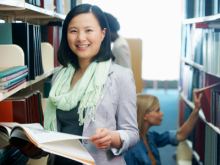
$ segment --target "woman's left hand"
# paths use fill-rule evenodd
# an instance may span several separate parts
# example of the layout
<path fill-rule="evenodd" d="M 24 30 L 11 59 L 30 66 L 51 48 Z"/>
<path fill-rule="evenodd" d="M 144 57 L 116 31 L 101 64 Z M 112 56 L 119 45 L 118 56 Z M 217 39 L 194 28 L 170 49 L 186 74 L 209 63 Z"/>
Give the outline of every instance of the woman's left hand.
<path fill-rule="evenodd" d="M 109 130 L 105 128 L 97 128 L 95 131 L 95 135 L 91 136 L 88 140 L 90 142 L 94 143 L 97 148 L 100 149 L 105 149 L 109 147 L 110 147 L 110 146 L 112 142 L 112 137 L 111 130 Z"/>
<path fill-rule="evenodd" d="M 197 98 L 196 92 L 200 90 L 198 89 L 194 89 L 193 94 L 194 101 L 195 109 L 198 111 L 201 107 L 201 102 L 202 94 L 201 92 Z"/>

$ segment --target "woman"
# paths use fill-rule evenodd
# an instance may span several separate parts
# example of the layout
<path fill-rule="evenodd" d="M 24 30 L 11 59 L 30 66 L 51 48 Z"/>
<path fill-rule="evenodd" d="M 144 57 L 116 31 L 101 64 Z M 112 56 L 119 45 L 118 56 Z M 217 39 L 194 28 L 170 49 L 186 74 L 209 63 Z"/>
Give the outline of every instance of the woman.
<path fill-rule="evenodd" d="M 104 12 L 106 18 L 109 24 L 111 37 L 111 42 L 115 43 L 114 44 L 112 51 L 114 55 L 116 58 L 115 63 L 126 68 L 130 68 L 131 70 L 131 52 L 129 46 L 129 45 L 126 39 L 121 36 L 119 36 L 118 32 L 120 29 L 120 25 L 117 19 L 112 14 Z"/>
<path fill-rule="evenodd" d="M 62 37 L 60 47 L 58 51 L 58 60 L 63 65 L 63 69 L 52 77 L 52 88 L 49 95 L 44 118 L 44 126 L 46 130 L 56 131 L 88 137 L 90 137 L 88 141 L 83 139 L 82 143 L 84 146 L 93 157 L 97 165 L 121 165 L 126 164 L 121 153 L 133 147 L 138 143 L 139 139 L 136 110 L 136 91 L 132 71 L 113 63 L 115 58 L 110 49 L 110 33 L 107 21 L 101 9 L 96 6 L 86 4 L 82 4 L 72 9 L 67 15 L 63 25 Z M 30 157 L 38 158 L 46 154 L 29 142 L 26 146 L 19 148 L 24 154 Z M 51 155 L 49 159 L 49 164 L 80 164 L 72 160 L 57 156 Z"/>
<path fill-rule="evenodd" d="M 167 131 L 163 133 L 159 133 L 154 131 L 149 131 L 151 126 L 157 126 L 161 125 L 163 113 L 160 109 L 159 101 L 158 98 L 152 95 L 142 94 L 137 94 L 137 109 L 139 133 L 141 139 L 138 144 L 127 152 L 124 152 L 123 155 L 127 164 L 128 165 L 161 165 L 159 154 L 158 147 L 162 147 L 169 144 L 176 146 L 180 141 L 184 141 L 189 136 L 193 129 L 195 125 L 199 115 L 198 114 L 199 108 L 200 110 L 201 103 L 200 103 L 202 95 L 197 98 L 195 91 L 193 93 L 195 107 L 186 123 L 177 131 Z"/>

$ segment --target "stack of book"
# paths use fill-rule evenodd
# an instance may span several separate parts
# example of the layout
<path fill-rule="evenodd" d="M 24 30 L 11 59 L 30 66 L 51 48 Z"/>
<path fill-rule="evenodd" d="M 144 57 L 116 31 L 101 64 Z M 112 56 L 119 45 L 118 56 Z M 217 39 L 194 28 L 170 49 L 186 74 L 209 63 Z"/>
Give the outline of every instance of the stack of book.
<path fill-rule="evenodd" d="M 28 71 L 27 66 L 13 66 L 15 67 L 5 68 L 0 68 L 0 93 L 4 93 L 8 92 L 24 83 L 26 81 L 25 77 L 28 75 Z"/>
<path fill-rule="evenodd" d="M 0 122 L 17 122 L 22 124 L 31 123 L 39 123 L 43 125 L 44 118 L 43 114 L 41 97 L 41 93 L 37 90 L 29 90 L 27 91 L 19 92 L 8 98 L 0 102 L 0 114 L 1 114 L 0 118 Z"/>

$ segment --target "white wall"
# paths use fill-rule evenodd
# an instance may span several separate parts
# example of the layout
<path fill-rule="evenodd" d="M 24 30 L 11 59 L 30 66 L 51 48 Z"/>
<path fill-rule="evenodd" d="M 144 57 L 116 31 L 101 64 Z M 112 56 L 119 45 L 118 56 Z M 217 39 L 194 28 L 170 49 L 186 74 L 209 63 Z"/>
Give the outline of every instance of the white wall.
<path fill-rule="evenodd" d="M 114 0 L 82 0 L 83 3 L 88 3 L 99 6 L 102 10 L 108 12 L 112 14 L 117 18 L 120 23 L 121 27 L 119 34 L 127 38 L 141 38 L 143 41 L 143 50 L 142 73 L 142 78 L 149 80 L 175 80 L 179 79 L 179 65 L 181 34 L 181 7 L 180 0 Z"/>

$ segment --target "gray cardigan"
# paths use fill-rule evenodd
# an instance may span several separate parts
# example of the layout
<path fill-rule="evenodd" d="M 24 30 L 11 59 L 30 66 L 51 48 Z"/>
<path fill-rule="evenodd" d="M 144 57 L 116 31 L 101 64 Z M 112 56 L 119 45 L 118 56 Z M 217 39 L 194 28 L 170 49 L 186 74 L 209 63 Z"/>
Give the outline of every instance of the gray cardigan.
<path fill-rule="evenodd" d="M 87 150 L 93 157 L 96 165 L 126 165 L 123 157 L 121 153 L 126 151 L 130 148 L 134 147 L 138 143 L 139 139 L 139 132 L 137 122 L 136 93 L 136 89 L 132 71 L 130 69 L 122 67 L 112 62 L 110 68 L 105 86 L 103 92 L 103 97 L 98 101 L 96 109 L 96 120 L 94 123 L 89 116 L 86 117 L 84 122 L 83 135 L 81 136 L 89 137 L 93 136 L 96 128 L 103 127 L 112 130 L 117 131 L 120 135 L 123 145 L 121 149 L 110 148 L 103 150 L 96 148 L 94 144 L 90 143 L 86 140 L 83 140 L 82 143 Z M 59 72 L 54 74 L 51 84 L 53 84 Z M 54 156 L 52 156 L 49 164 L 53 165 Z M 58 120 L 57 123 L 57 129 L 59 132 L 60 125 Z"/>

